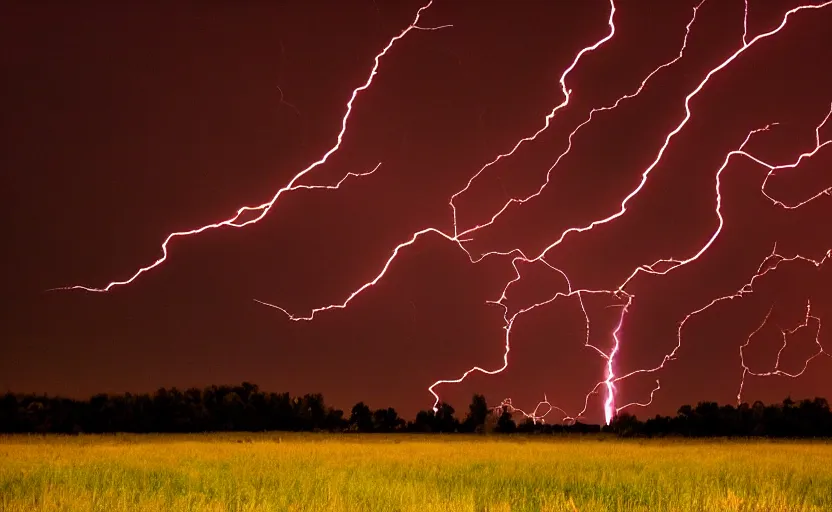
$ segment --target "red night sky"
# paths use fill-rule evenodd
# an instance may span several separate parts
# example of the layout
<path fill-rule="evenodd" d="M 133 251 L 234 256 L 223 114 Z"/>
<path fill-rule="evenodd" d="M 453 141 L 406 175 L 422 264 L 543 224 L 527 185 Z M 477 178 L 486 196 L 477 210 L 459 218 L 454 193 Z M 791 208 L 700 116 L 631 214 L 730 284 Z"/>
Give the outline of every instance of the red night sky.
<path fill-rule="evenodd" d="M 100 288 L 156 261 L 166 235 L 231 218 L 240 206 L 261 204 L 335 145 L 352 91 L 368 80 L 377 53 L 412 23 L 423 2 L 361 1 L 194 3 L 8 3 L 0 8 L 0 46 L 4 260 L 0 389 L 74 396 L 251 381 L 270 391 L 322 392 L 329 403 L 345 409 L 361 399 L 372 407 L 395 406 L 406 418 L 434 404 L 427 387 L 439 379 L 456 379 L 471 367 L 501 368 L 506 335 L 504 318 L 568 290 L 564 274 L 575 289 L 615 290 L 640 266 L 665 258 L 686 259 L 698 253 L 719 227 L 715 178 L 729 152 L 739 149 L 750 131 L 779 123 L 751 138 L 744 150 L 767 163 L 786 164 L 817 148 L 816 132 L 832 103 L 832 6 L 795 12 L 781 31 L 756 42 L 714 75 L 689 102 L 691 114 L 620 217 L 584 232 L 570 233 L 538 263 L 517 263 L 522 279 L 509 287 L 505 309 L 492 303 L 515 276 L 511 256 L 490 256 L 475 264 L 459 245 L 431 232 L 401 249 L 381 279 L 342 308 L 298 322 L 252 299 L 278 304 L 297 316 L 343 300 L 381 271 L 396 247 L 427 227 L 454 236 L 450 197 L 489 162 L 544 127 L 546 115 L 565 100 L 559 80 L 579 52 L 608 36 L 609 1 L 476 2 L 437 0 L 420 16 L 418 27 L 452 27 L 408 31 L 381 59 L 371 86 L 356 97 L 341 145 L 296 184 L 331 186 L 350 173 L 376 172 L 346 180 L 338 190 L 295 190 L 283 194 L 262 221 L 237 229 L 226 227 L 171 241 L 168 260 L 132 283 L 104 293 L 46 290 L 76 284 Z M 688 314 L 744 286 L 772 252 L 821 260 L 832 245 L 829 224 L 832 200 L 828 192 L 795 209 L 776 204 L 760 190 L 769 169 L 742 155 L 731 157 L 720 177 L 722 229 L 702 256 L 663 275 L 641 272 L 618 294 L 575 294 L 519 315 L 512 325 L 508 369 L 495 376 L 474 373 L 462 383 L 437 387 L 442 399 L 463 410 L 473 392 L 529 410 L 545 397 L 572 415 L 583 409 L 586 393 L 605 378 L 606 361 L 588 342 L 609 354 L 622 305 L 630 300 L 614 362 L 615 375 L 658 366 L 677 344 L 677 326 Z M 641 92 L 580 129 L 537 198 L 508 208 L 492 225 L 463 237 L 470 257 L 518 249 L 533 259 L 570 227 L 581 227 L 615 214 L 686 114 L 685 99 L 713 69 L 743 47 L 744 1 L 708 0 L 698 9 L 682 58 L 654 75 Z M 755 280 L 752 293 L 720 302 L 685 322 L 678 351 L 662 370 L 617 381 L 615 403 L 647 402 L 659 378 L 652 406 L 628 409 L 639 416 L 674 413 L 681 404 L 707 400 L 734 404 L 744 372 L 739 349 L 770 312 L 768 321 L 743 351 L 752 373 L 772 372 L 782 344 L 781 330 L 801 326 L 810 302 L 812 317 L 832 323 L 832 268 L 796 259 Z M 612 38 L 584 55 L 566 78 L 569 100 L 540 135 L 484 171 L 455 202 L 460 231 L 489 220 L 510 199 L 534 194 L 589 112 L 634 92 L 651 71 L 678 56 L 697 1 L 652 1 L 617 4 Z M 832 396 L 832 358 L 822 353 L 799 378 L 746 376 L 743 401 Z M 832 188 L 831 143 L 796 167 L 774 173 L 764 191 L 789 206 Z M 817 351 L 818 321 L 813 318 L 787 338 L 778 369 L 797 374 Z M 788 10 L 811 2 L 749 0 L 746 39 L 777 29 Z M 588 401 L 586 421 L 603 421 L 604 387 Z M 832 138 L 832 120 L 819 129 L 820 143 Z M 818 339 L 832 350 L 830 330 L 824 325 Z"/>

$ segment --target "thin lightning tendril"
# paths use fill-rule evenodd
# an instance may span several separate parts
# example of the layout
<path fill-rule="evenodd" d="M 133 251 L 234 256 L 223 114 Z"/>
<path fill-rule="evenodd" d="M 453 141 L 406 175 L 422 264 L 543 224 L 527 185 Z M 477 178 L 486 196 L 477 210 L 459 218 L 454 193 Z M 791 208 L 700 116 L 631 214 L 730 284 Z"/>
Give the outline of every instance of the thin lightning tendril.
<path fill-rule="evenodd" d="M 776 243 L 771 253 L 766 257 L 750 280 L 741 287 L 734 293 L 716 298 L 704 306 L 687 314 L 677 326 L 677 342 L 672 351 L 664 356 L 660 364 L 652 368 L 635 370 L 616 378 L 615 382 L 622 381 L 635 375 L 653 373 L 663 369 L 667 363 L 676 359 L 676 355 L 682 345 L 682 331 L 689 320 L 723 302 L 741 298 L 754 292 L 754 286 L 756 282 L 777 269 L 782 263 L 800 262 L 809 263 L 818 268 L 832 258 L 832 249 L 828 250 L 822 258 L 814 259 L 800 255 L 785 257 L 777 252 Z M 750 339 L 757 331 L 749 336 Z"/>
<path fill-rule="evenodd" d="M 750 344 L 753 337 L 762 330 L 767 323 L 773 309 L 773 305 L 769 310 L 760 326 L 751 333 L 744 344 L 740 346 L 739 351 L 741 363 L 743 370 L 736 402 L 740 405 L 746 376 L 766 377 L 775 375 L 796 378 L 802 375 L 808 368 L 811 361 L 820 356 L 832 357 L 830 353 L 826 351 L 819 339 L 821 327 L 821 322 L 820 318 L 811 314 L 811 301 L 807 300 L 805 317 L 803 321 L 795 327 L 790 329 L 780 329 L 782 340 L 781 346 L 777 353 L 773 370 L 765 372 L 753 372 L 745 362 L 744 351 Z M 799 330 L 809 327 L 810 323 L 815 323 L 814 344 L 818 347 L 817 351 L 804 361 L 803 367 L 796 373 L 790 373 L 780 369 L 781 356 L 788 344 L 788 337 L 795 334 Z"/>

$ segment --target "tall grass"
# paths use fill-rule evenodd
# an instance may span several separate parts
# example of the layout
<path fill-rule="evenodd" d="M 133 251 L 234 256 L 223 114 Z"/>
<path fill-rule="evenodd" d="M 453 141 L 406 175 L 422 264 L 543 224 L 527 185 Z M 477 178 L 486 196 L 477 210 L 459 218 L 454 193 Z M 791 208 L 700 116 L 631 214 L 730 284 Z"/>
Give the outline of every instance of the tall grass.
<path fill-rule="evenodd" d="M 715 441 L 628 441 L 599 437 L 487 437 L 394 435 L 291 435 L 259 434 L 38 437 L 14 436 L 0 438 L 0 508 L 3 512 L 58 511 L 426 511 L 704 511 L 832 511 L 832 444 L 821 442 Z"/>

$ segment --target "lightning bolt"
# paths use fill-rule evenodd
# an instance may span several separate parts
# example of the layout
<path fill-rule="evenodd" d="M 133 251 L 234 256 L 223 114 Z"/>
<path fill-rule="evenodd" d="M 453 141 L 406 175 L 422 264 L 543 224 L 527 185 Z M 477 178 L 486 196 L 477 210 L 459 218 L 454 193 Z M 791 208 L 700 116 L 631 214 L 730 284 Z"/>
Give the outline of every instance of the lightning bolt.
<path fill-rule="evenodd" d="M 609 0 L 608 33 L 580 50 L 560 75 L 559 84 L 563 99 L 543 117 L 543 126 L 533 133 L 522 137 L 506 151 L 499 154 L 473 173 L 464 186 L 450 197 L 452 233 L 436 227 L 427 227 L 413 233 L 395 247 L 374 277 L 354 290 L 341 302 L 315 308 L 305 315 L 295 315 L 283 307 L 258 299 L 254 302 L 279 310 L 292 321 L 312 321 L 317 314 L 347 307 L 352 300 L 377 284 L 385 276 L 400 253 L 427 235 L 438 236 L 458 246 L 474 264 L 488 257 L 506 257 L 514 269 L 514 277 L 505 284 L 498 299 L 486 301 L 503 309 L 504 349 L 501 366 L 493 369 L 473 366 L 456 378 L 436 380 L 427 390 L 435 397 L 434 410 L 440 401 L 437 387 L 461 382 L 474 373 L 493 375 L 503 372 L 509 365 L 512 329 L 522 315 L 561 299 L 577 300 L 586 319 L 586 339 L 584 344 L 604 362 L 604 377 L 585 396 L 583 409 L 573 414 L 551 403 L 546 397 L 528 412 L 514 406 L 511 398 L 504 399 L 500 406 L 538 422 L 555 412 L 561 414 L 560 421 L 575 422 L 587 412 L 591 396 L 604 393 L 603 407 L 606 423 L 627 407 L 649 406 L 662 385 L 658 379 L 647 401 L 615 405 L 616 384 L 633 376 L 658 372 L 675 359 L 682 344 L 682 330 L 689 320 L 716 305 L 752 293 L 755 282 L 785 263 L 802 262 L 820 266 L 832 256 L 830 250 L 819 260 L 797 255 L 786 258 L 773 250 L 745 285 L 732 294 L 716 298 L 684 317 L 678 325 L 675 347 L 655 366 L 617 375 L 615 362 L 622 349 L 622 334 L 627 314 L 636 297 L 627 289 L 638 276 L 645 274 L 661 276 L 697 261 L 719 238 L 725 223 L 722 211 L 721 179 L 730 162 L 738 158 L 748 159 L 768 170 L 759 190 L 776 207 L 793 210 L 825 196 L 832 196 L 832 186 L 801 201 L 789 203 L 771 196 L 766 187 L 775 174 L 794 168 L 815 155 L 832 140 L 822 140 L 819 132 L 832 116 L 832 107 L 815 129 L 815 148 L 784 164 L 771 164 L 749 153 L 746 148 L 754 135 L 770 129 L 775 123 L 750 131 L 738 148 L 728 153 L 715 174 L 715 209 L 716 225 L 706 242 L 681 258 L 669 257 L 636 267 L 620 284 L 608 289 L 591 289 L 574 286 L 565 272 L 546 261 L 546 256 L 572 235 L 587 232 L 625 216 L 630 203 L 644 188 L 675 137 L 684 130 L 693 115 L 692 104 L 714 76 L 726 69 L 743 54 L 760 42 L 778 34 L 796 13 L 830 7 L 832 1 L 797 6 L 787 11 L 775 28 L 752 37 L 748 33 L 749 0 L 744 0 L 742 44 L 708 72 L 684 97 L 684 116 L 664 137 L 664 141 L 650 164 L 642 170 L 637 185 L 619 202 L 618 209 L 586 224 L 567 228 L 534 257 L 528 257 L 518 247 L 507 251 L 489 251 L 475 257 L 465 248 L 478 232 L 491 225 L 513 205 L 519 206 L 538 197 L 551 182 L 554 170 L 573 147 L 573 139 L 602 112 L 608 112 L 640 94 L 655 75 L 672 66 L 683 58 L 697 14 L 705 0 L 696 5 L 686 26 L 678 54 L 649 73 L 635 90 L 604 106 L 592 108 L 584 119 L 568 134 L 566 150 L 555 157 L 537 191 L 523 197 L 512 197 L 485 220 L 468 227 L 460 226 L 456 201 L 470 190 L 473 184 L 495 164 L 514 155 L 525 144 L 534 140 L 548 129 L 558 112 L 569 107 L 573 91 L 567 84 L 569 76 L 584 56 L 599 49 L 614 37 L 616 4 Z M 342 121 L 336 144 L 318 160 L 297 174 L 267 202 L 257 206 L 243 206 L 231 218 L 192 230 L 169 234 L 162 245 L 162 257 L 149 266 L 140 268 L 128 280 L 111 282 L 103 288 L 76 286 L 62 288 L 100 292 L 131 283 L 142 274 L 162 264 L 168 256 L 168 244 L 173 238 L 193 235 L 224 226 L 239 228 L 261 221 L 283 193 L 300 189 L 321 188 L 338 189 L 345 180 L 373 174 L 381 164 L 364 173 L 349 173 L 335 185 L 298 185 L 300 179 L 323 163 L 340 148 L 356 96 L 371 86 L 381 60 L 397 41 L 413 30 L 438 30 L 451 25 L 424 28 L 418 25 L 422 12 L 431 6 L 430 2 L 418 10 L 412 23 L 389 42 L 376 56 L 369 76 L 364 84 L 353 90 Z M 506 303 L 510 289 L 523 279 L 520 264 L 544 266 L 563 277 L 564 289 L 552 293 L 547 299 L 511 312 Z M 590 342 L 590 316 L 584 304 L 584 296 L 602 294 L 616 302 L 612 307 L 619 308 L 618 321 L 609 335 L 613 347 L 606 351 Z M 738 401 L 747 375 L 799 377 L 816 357 L 829 354 L 815 337 L 819 351 L 807 360 L 802 371 L 790 375 L 779 368 L 779 352 L 772 371 L 753 373 L 745 363 L 742 352 L 768 320 L 768 315 L 740 348 L 742 375 Z M 820 318 L 812 316 L 809 302 L 803 323 L 789 330 L 782 330 L 784 350 L 789 336 L 813 323 L 820 330 Z M 252 219 L 242 220 L 243 214 L 257 214 Z"/>
<path fill-rule="evenodd" d="M 679 53 L 675 58 L 659 66 L 646 76 L 636 90 L 619 98 L 611 105 L 593 108 L 585 120 L 578 125 L 567 137 L 567 148 L 555 158 L 554 162 L 547 172 L 545 181 L 534 193 L 522 198 L 511 198 L 487 221 L 460 232 L 456 220 L 456 207 L 452 201 L 467 191 L 478 177 L 488 168 L 503 158 L 513 155 L 522 143 L 533 140 L 547 129 L 550 121 L 558 109 L 567 106 L 571 91 L 566 92 L 564 80 L 566 76 L 577 64 L 581 56 L 589 51 L 597 48 L 612 37 L 615 31 L 613 21 L 615 9 L 612 5 L 609 21 L 610 31 L 609 35 L 591 47 L 583 49 L 562 76 L 560 83 L 566 99 L 552 111 L 546 118 L 546 125 L 533 135 L 520 140 L 510 152 L 499 155 L 474 174 L 465 187 L 453 195 L 450 202 L 453 211 L 454 221 L 454 231 L 458 237 L 464 237 L 492 224 L 513 204 L 523 204 L 540 195 L 550 182 L 552 172 L 564 157 L 568 154 L 572 147 L 574 138 L 581 129 L 590 123 L 596 113 L 614 110 L 623 102 L 639 95 L 654 75 L 678 62 L 684 55 L 691 28 L 696 18 L 696 13 L 705 1 L 703 0 L 693 8 L 693 14 L 685 29 L 685 33 Z"/>
<path fill-rule="evenodd" d="M 750 132 L 738 150 L 729 153 L 716 175 L 716 213 L 719 223 L 709 240 L 692 255 L 685 259 L 661 259 L 652 264 L 637 267 L 623 283 L 613 290 L 594 290 L 595 294 L 606 292 L 626 299 L 626 303 L 622 308 L 618 323 L 611 335 L 613 347 L 609 354 L 593 347 L 605 361 L 606 379 L 595 386 L 586 397 L 584 409 L 574 416 L 567 416 L 563 419 L 580 418 L 586 410 L 589 398 L 603 386 L 607 390 L 604 406 L 605 419 L 608 424 L 616 414 L 625 408 L 635 405 L 649 405 L 656 391 L 660 390 L 660 382 L 651 393 L 649 402 L 643 404 L 635 402 L 616 408 L 614 399 L 615 383 L 635 374 L 657 371 L 675 354 L 676 350 L 656 369 L 636 371 L 621 377 L 615 376 L 614 361 L 620 350 L 621 343 L 620 334 L 628 308 L 635 297 L 624 289 L 639 273 L 664 274 L 695 261 L 711 247 L 721 232 L 724 222 L 721 210 L 720 178 L 731 157 L 741 155 L 770 169 L 761 188 L 764 195 L 777 204 L 786 207 L 799 207 L 823 195 L 829 195 L 829 188 L 796 205 L 788 206 L 770 197 L 765 191 L 768 178 L 779 170 L 796 167 L 801 161 L 814 155 L 830 141 L 821 142 L 819 131 L 832 114 L 832 107 L 816 129 L 816 149 L 800 155 L 795 162 L 789 164 L 771 165 L 743 150 L 754 134 L 769 129 L 766 127 Z M 643 189 L 651 172 L 659 163 L 672 138 L 682 130 L 692 116 L 690 101 L 701 92 L 710 79 L 756 43 L 777 33 L 787 25 L 790 16 L 802 10 L 828 7 L 832 2 L 822 4 L 800 6 L 787 11 L 779 25 L 774 29 L 760 34 L 747 41 L 747 3 L 744 19 L 743 45 L 718 65 L 710 70 L 696 88 L 685 97 L 685 117 L 667 136 L 654 161 L 643 171 L 641 183 L 622 200 L 619 211 L 585 226 L 568 228 L 535 258 L 528 258 L 518 248 L 507 252 L 488 252 L 474 262 L 478 261 L 487 256 L 520 254 L 511 260 L 517 276 L 506 285 L 500 298 L 495 302 L 501 305 L 510 286 L 521 279 L 517 266 L 518 262 L 530 263 L 539 262 L 551 267 L 545 260 L 546 253 L 562 243 L 568 234 L 589 231 L 595 227 L 612 221 L 622 216 L 627 210 L 627 203 Z M 438 404 L 439 398 L 434 389 L 437 385 L 462 382 L 471 373 L 477 372 L 489 375 L 502 372 L 508 365 L 508 355 L 510 351 L 510 331 L 518 316 L 533 309 L 550 303 L 559 298 L 590 292 L 590 290 L 578 290 L 573 292 L 569 283 L 570 292 L 557 294 L 546 301 L 537 303 L 520 311 L 506 321 L 506 342 L 502 366 L 492 371 L 474 366 L 457 379 L 439 380 L 429 387 Z M 701 3 L 694 10 L 694 17 L 688 25 L 681 55 L 698 8 Z M 486 226 L 507 208 L 508 204 L 503 208 Z M 462 235 L 469 235 L 474 230 L 466 230 Z M 657 269 L 660 265 L 665 268 Z M 522 202 L 515 200 L 509 202 Z"/>
<path fill-rule="evenodd" d="M 747 158 L 756 163 L 769 169 L 760 191 L 774 203 L 787 208 L 792 208 L 772 198 L 765 191 L 765 184 L 769 177 L 776 171 L 795 168 L 805 159 L 812 157 L 822 148 L 831 142 L 820 140 L 819 132 L 832 115 L 832 104 L 830 110 L 816 128 L 816 146 L 813 150 L 800 154 L 794 162 L 785 164 L 776 165 L 768 163 L 743 150 L 754 134 L 770 129 L 771 125 L 750 132 L 741 145 L 739 149 L 728 153 L 716 174 L 716 207 L 715 211 L 718 219 L 718 226 L 704 245 L 693 255 L 683 260 L 673 259 L 661 259 L 651 264 L 636 268 L 630 275 L 619 287 L 617 291 L 624 293 L 624 288 L 641 272 L 657 275 L 665 275 L 671 271 L 695 261 L 705 253 L 717 239 L 722 230 L 725 221 L 721 211 L 722 197 L 720 192 L 721 176 L 732 157 L 739 156 Z M 658 367 L 648 370 L 638 370 L 616 379 L 609 375 L 607 381 L 608 385 L 626 378 L 638 373 L 650 373 L 663 368 L 665 363 L 673 359 L 676 353 L 681 346 L 681 328 L 689 318 L 707 309 L 713 305 L 727 298 L 734 298 L 750 291 L 754 280 L 768 272 L 771 268 L 767 267 L 762 273 L 760 268 L 746 287 L 741 288 L 737 295 L 733 295 L 716 299 L 705 307 L 686 316 L 680 324 L 678 341 L 677 345 L 671 353 L 667 355 Z M 796 208 L 822 196 L 826 193 L 822 192 L 792 207 Z M 611 403 L 606 407 L 607 422 L 612 418 Z M 774 251 L 765 261 L 769 261 L 777 255 Z M 818 267 L 823 262 L 818 262 L 800 257 L 806 261 L 813 261 Z M 666 265 L 666 269 L 656 270 L 658 265 Z M 618 348 L 617 332 L 614 337 Z"/>
<path fill-rule="evenodd" d="M 553 242 L 544 249 L 537 257 L 530 259 L 525 257 L 518 248 L 508 252 L 488 252 L 483 257 L 491 255 L 501 255 L 520 254 L 522 259 L 530 262 L 543 259 L 549 251 L 560 245 L 569 234 L 587 232 L 600 225 L 606 224 L 624 215 L 627 210 L 627 204 L 644 188 L 651 173 L 660 162 L 672 139 L 681 131 L 691 118 L 692 114 L 690 106 L 691 100 L 699 94 L 714 75 L 724 69 L 738 57 L 757 43 L 771 36 L 776 34 L 786 26 L 790 16 L 802 10 L 811 9 L 818 9 L 832 5 L 832 1 L 817 5 L 805 5 L 788 10 L 778 27 L 767 32 L 758 35 L 749 42 L 745 43 L 727 58 L 707 73 L 702 81 L 686 96 L 684 101 L 685 115 L 678 125 L 667 135 L 653 162 L 642 172 L 638 186 L 634 189 L 622 200 L 618 211 L 604 218 L 593 221 L 585 226 L 568 228 Z"/>
<path fill-rule="evenodd" d="M 832 115 L 832 104 L 830 110 L 815 130 L 815 141 L 816 145 L 815 149 L 809 152 L 802 154 L 795 163 L 776 166 L 769 165 L 749 155 L 743 155 L 770 169 L 763 181 L 761 188 L 761 193 L 775 205 L 785 209 L 797 209 L 823 196 L 828 196 L 832 195 L 832 187 L 829 187 L 803 200 L 796 203 L 788 204 L 773 197 L 765 190 L 769 179 L 776 173 L 784 169 L 790 169 L 795 167 L 805 158 L 809 158 L 813 156 L 824 147 L 832 142 L 832 140 L 828 140 L 821 142 L 820 130 L 824 127 Z"/>
<path fill-rule="evenodd" d="M 698 315 L 721 303 L 741 298 L 754 292 L 755 283 L 780 267 L 784 263 L 800 262 L 809 263 L 818 269 L 832 257 L 832 249 L 828 250 L 822 258 L 815 259 L 800 255 L 786 257 L 778 253 L 775 245 L 771 253 L 763 261 L 748 282 L 731 294 L 715 298 L 705 305 L 687 314 L 679 323 L 677 329 L 677 342 L 672 351 L 664 356 L 660 364 L 652 368 L 635 370 L 614 379 L 614 382 L 622 381 L 635 375 L 653 373 L 663 369 L 667 363 L 676 359 L 676 355 L 682 345 L 682 332 L 687 323 Z M 742 349 L 748 346 L 752 337 L 762 329 L 771 312 L 770 310 L 760 327 L 750 334 L 747 340 L 740 348 L 740 352 L 743 369 L 743 382 L 746 375 L 751 373 L 742 358 Z M 829 355 L 825 351 L 816 337 L 816 343 L 821 349 L 819 353 L 810 357 L 806 364 L 821 354 Z M 807 302 L 806 324 L 810 318 L 818 321 L 818 332 L 820 327 L 820 319 L 810 316 L 810 306 Z M 792 375 L 776 371 L 772 374 L 796 377 L 803 373 Z M 793 334 L 796 330 L 806 326 L 802 324 L 787 334 Z M 738 397 L 740 398 L 742 390 L 742 384 Z M 779 365 L 779 355 L 775 367 Z"/>
<path fill-rule="evenodd" d="M 308 316 L 297 316 L 290 313 L 284 308 L 262 300 L 254 299 L 258 303 L 282 311 L 293 321 L 308 321 L 313 320 L 316 314 L 328 310 L 345 308 L 350 301 L 364 291 L 373 286 L 381 280 L 401 250 L 413 244 L 424 235 L 432 233 L 456 244 L 467 253 L 463 243 L 472 240 L 464 236 L 472 231 L 472 229 L 460 234 L 457 225 L 455 199 L 468 190 L 475 180 L 488 168 L 502 159 L 511 156 L 523 143 L 532 141 L 546 130 L 557 112 L 568 105 L 571 95 L 571 90 L 567 88 L 565 81 L 570 72 L 576 67 L 582 56 L 598 48 L 613 37 L 616 29 L 613 22 L 615 11 L 614 1 L 610 0 L 610 13 L 608 23 L 610 30 L 608 34 L 590 46 L 582 48 L 561 75 L 559 82 L 564 98 L 544 119 L 544 126 L 533 134 L 519 140 L 509 152 L 499 155 L 476 172 L 469 180 L 465 187 L 451 196 L 449 203 L 453 213 L 454 234 L 450 235 L 437 228 L 428 228 L 415 232 L 408 240 L 397 245 L 379 273 L 371 280 L 365 283 L 355 290 L 342 302 L 313 309 Z M 617 103 L 628 97 L 634 97 L 644 86 L 646 79 L 636 93 L 621 99 Z M 613 106 L 596 110 L 611 110 Z"/>
<path fill-rule="evenodd" d="M 338 189 L 347 178 L 366 176 L 373 173 L 381 164 L 372 171 L 364 173 L 349 173 L 335 185 L 303 185 L 297 184 L 301 179 L 315 169 L 323 164 L 340 149 L 347 130 L 348 122 L 353 110 L 353 104 L 360 93 L 370 88 L 378 71 L 382 57 L 386 56 L 394 45 L 412 31 L 433 31 L 451 27 L 453 25 L 444 25 L 433 27 L 420 27 L 418 23 L 424 11 L 432 5 L 432 0 L 418 10 L 412 23 L 391 39 L 387 44 L 374 58 L 374 64 L 365 82 L 353 90 L 346 106 L 346 111 L 341 121 L 341 127 L 336 139 L 336 143 L 317 160 L 299 172 L 283 187 L 276 192 L 270 200 L 256 206 L 241 206 L 232 217 L 185 231 L 170 232 L 161 245 L 162 256 L 151 264 L 140 268 L 128 278 L 120 281 L 113 281 L 101 288 L 78 285 L 55 288 L 51 290 L 81 290 L 91 292 L 107 292 L 116 287 L 132 283 L 142 275 L 162 265 L 168 258 L 168 245 L 176 238 L 186 237 L 200 234 L 207 231 L 223 227 L 242 228 L 258 222 L 264 218 L 283 194 L 298 190 L 321 189 Z M 255 214 L 253 218 L 243 220 L 244 216 Z M 281 89 L 281 102 L 283 97 Z"/>
<path fill-rule="evenodd" d="M 754 372 L 747 365 L 744 358 L 744 349 L 750 345 L 752 339 L 767 323 L 773 308 L 770 308 L 763 321 L 748 337 L 746 341 L 739 349 L 742 368 L 742 375 L 736 402 L 741 403 L 744 384 L 746 376 L 766 377 L 775 375 L 796 378 L 802 375 L 807 369 L 812 360 L 823 355 L 832 357 L 830 353 L 826 351 L 819 339 L 821 324 L 820 318 L 811 314 L 811 301 L 807 300 L 805 316 L 803 322 L 790 329 L 780 329 L 782 340 L 781 347 L 777 353 L 773 370 L 765 372 Z M 815 323 L 815 330 L 814 343 L 819 350 L 805 360 L 802 369 L 795 373 L 790 373 L 780 369 L 780 361 L 782 353 L 788 345 L 788 337 L 794 335 L 797 331 L 809 327 L 810 323 Z"/>
<path fill-rule="evenodd" d="M 464 188 L 453 194 L 449 202 L 453 215 L 454 237 L 458 238 L 485 226 L 477 226 L 460 233 L 457 222 L 457 210 L 454 200 L 467 191 L 482 173 L 502 159 L 512 156 L 524 143 L 532 141 L 548 129 L 557 112 L 568 105 L 571 97 L 572 90 L 566 87 L 566 78 L 575 68 L 583 56 L 597 49 L 612 38 L 615 33 L 614 16 L 616 10 L 614 0 L 610 0 L 610 12 L 608 21 L 609 33 L 592 45 L 585 47 L 579 51 L 571 63 L 562 73 L 559 80 L 561 91 L 564 96 L 563 101 L 552 109 L 550 113 L 544 117 L 544 126 L 531 135 L 520 139 L 508 152 L 500 154 L 477 171 L 468 181 Z M 624 99 L 636 96 L 642 89 L 649 78 L 660 69 L 672 63 L 668 63 L 657 69 L 646 78 L 637 92 L 619 99 L 614 106 L 601 108 L 595 110 L 610 110 Z M 524 199 L 512 199 L 493 217 L 491 223 L 510 204 L 514 202 L 522 203 L 541 193 L 539 192 Z M 588 119 L 569 136 L 570 148 L 572 136 L 585 124 L 589 123 Z M 546 179 L 547 184 L 552 169 L 550 169 Z M 545 187 L 545 182 L 541 189 Z"/>

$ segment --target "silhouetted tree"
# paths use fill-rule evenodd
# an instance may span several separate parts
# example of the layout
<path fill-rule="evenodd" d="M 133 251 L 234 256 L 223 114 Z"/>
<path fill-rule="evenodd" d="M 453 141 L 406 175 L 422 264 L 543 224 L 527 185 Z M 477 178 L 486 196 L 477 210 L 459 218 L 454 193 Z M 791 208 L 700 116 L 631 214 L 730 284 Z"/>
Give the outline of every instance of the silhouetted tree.
<path fill-rule="evenodd" d="M 632 437 L 640 434 L 642 430 L 642 426 L 635 416 L 627 412 L 622 412 L 615 415 L 610 422 L 610 430 L 623 437 Z"/>
<path fill-rule="evenodd" d="M 480 394 L 474 394 L 471 402 L 469 406 L 469 412 L 463 424 L 464 430 L 467 432 L 482 432 L 487 421 L 491 413 L 484 396 Z"/>
<path fill-rule="evenodd" d="M 325 421 L 324 429 L 330 431 L 342 431 L 348 429 L 348 421 L 344 417 L 344 411 L 339 409 L 328 409 L 327 415 Z"/>
<path fill-rule="evenodd" d="M 442 402 L 437 407 L 437 411 L 435 415 L 435 424 L 433 432 L 441 432 L 452 433 L 459 430 L 459 421 L 454 417 L 455 409 L 449 404 Z"/>
<path fill-rule="evenodd" d="M 497 431 L 504 433 L 514 433 L 517 429 L 516 424 L 512 416 L 512 414 L 507 406 L 502 406 L 500 415 L 497 421 Z"/>
<path fill-rule="evenodd" d="M 450 433 L 460 431 L 460 426 L 459 422 L 454 416 L 455 411 L 452 406 L 443 402 L 437 405 L 436 410 L 424 411 L 419 411 L 416 416 L 415 421 L 407 423 L 406 430 L 412 432 L 423 432 Z"/>
<path fill-rule="evenodd" d="M 414 421 L 408 424 L 407 429 L 412 432 L 419 432 L 424 433 L 433 432 L 434 425 L 436 421 L 435 418 L 435 414 L 433 410 L 427 411 L 423 410 L 418 412 Z"/>
<path fill-rule="evenodd" d="M 359 432 L 373 432 L 373 416 L 369 407 L 362 402 L 358 402 L 352 409 L 349 421 L 350 429 Z"/>
<path fill-rule="evenodd" d="M 378 409 L 373 414 L 373 418 L 374 430 L 378 432 L 393 432 L 402 429 L 405 425 L 404 420 L 400 419 L 394 408 L 391 407 L 386 409 Z"/>
<path fill-rule="evenodd" d="M 532 418 L 525 418 L 517 427 L 517 432 L 524 433 L 539 433 L 542 429 L 542 424 L 539 428 L 537 424 Z"/>

